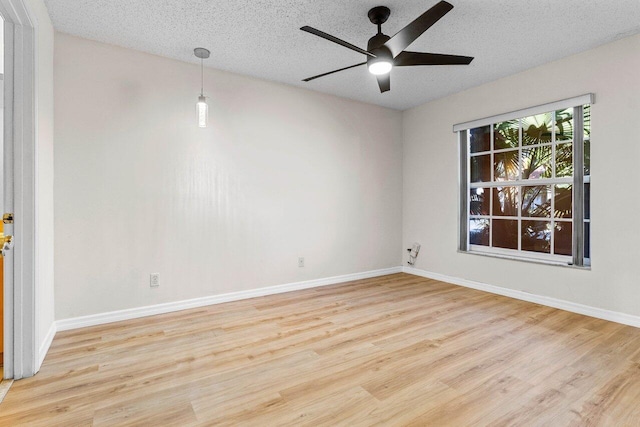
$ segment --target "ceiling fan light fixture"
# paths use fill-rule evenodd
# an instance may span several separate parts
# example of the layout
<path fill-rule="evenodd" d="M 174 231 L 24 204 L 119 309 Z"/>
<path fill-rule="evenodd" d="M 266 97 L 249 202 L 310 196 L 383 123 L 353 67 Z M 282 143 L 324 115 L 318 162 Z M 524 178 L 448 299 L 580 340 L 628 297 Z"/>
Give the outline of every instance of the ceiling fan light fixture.
<path fill-rule="evenodd" d="M 370 50 L 377 56 L 375 57 L 371 57 L 367 59 L 367 66 L 370 73 L 377 76 L 384 75 L 389 73 L 393 67 L 393 57 L 389 51 L 383 46 L 379 47 L 376 47 Z M 381 35 L 385 37 L 381 40 L 386 40 L 386 36 Z"/>
<path fill-rule="evenodd" d="M 368 69 L 371 74 L 376 75 L 381 75 L 388 74 L 391 70 L 393 66 L 391 61 L 384 59 L 377 61 L 370 61 L 368 65 Z"/>

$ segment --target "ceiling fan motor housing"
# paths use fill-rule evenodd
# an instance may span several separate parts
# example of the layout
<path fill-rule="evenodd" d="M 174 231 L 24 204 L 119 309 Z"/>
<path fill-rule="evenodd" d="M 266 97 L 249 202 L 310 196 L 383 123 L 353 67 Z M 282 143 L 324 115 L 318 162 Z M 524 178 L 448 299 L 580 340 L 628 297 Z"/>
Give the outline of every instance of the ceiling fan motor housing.
<path fill-rule="evenodd" d="M 377 57 L 367 57 L 367 64 L 368 66 L 374 63 L 382 61 L 391 62 L 393 61 L 393 57 L 390 50 L 383 44 L 391 38 L 383 33 L 379 33 L 368 40 L 367 50 Z"/>

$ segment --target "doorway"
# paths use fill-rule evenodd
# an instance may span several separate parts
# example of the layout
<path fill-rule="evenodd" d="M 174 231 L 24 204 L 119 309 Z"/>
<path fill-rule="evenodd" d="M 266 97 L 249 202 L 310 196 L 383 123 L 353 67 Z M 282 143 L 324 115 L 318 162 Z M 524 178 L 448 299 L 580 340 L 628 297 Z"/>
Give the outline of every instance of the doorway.
<path fill-rule="evenodd" d="M 33 376 L 39 368 L 36 340 L 36 211 L 37 204 L 36 195 L 37 98 L 36 86 L 37 70 L 36 29 L 37 21 L 32 3 L 25 0 L 0 0 L 0 13 L 4 26 L 4 42 L 2 82 L 3 90 L 2 150 L 0 150 L 0 174 L 3 178 L 0 188 L 0 218 L 6 213 L 13 214 L 4 223 L 4 233 L 15 237 L 16 245 L 3 259 L 3 367 L 3 377 L 7 379 L 18 379 Z"/>

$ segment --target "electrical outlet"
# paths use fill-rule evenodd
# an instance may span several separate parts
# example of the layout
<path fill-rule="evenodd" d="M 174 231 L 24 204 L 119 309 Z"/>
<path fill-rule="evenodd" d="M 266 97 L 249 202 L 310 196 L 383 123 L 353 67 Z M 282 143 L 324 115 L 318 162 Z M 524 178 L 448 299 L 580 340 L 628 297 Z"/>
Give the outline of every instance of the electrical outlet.
<path fill-rule="evenodd" d="M 304 267 L 304 257 L 299 257 L 298 260 L 298 267 Z"/>
<path fill-rule="evenodd" d="M 150 276 L 150 287 L 159 287 L 159 273 L 152 273 Z"/>

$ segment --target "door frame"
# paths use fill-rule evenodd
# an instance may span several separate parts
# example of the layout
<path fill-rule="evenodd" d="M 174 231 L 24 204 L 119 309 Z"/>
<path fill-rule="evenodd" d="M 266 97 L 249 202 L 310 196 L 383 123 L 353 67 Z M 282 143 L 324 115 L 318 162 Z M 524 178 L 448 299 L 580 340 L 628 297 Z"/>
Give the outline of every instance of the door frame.
<path fill-rule="evenodd" d="M 14 235 L 16 243 L 13 250 L 5 259 L 4 314 L 5 346 L 4 377 L 18 379 L 33 376 L 39 367 L 36 340 L 36 273 L 35 269 L 37 257 L 36 246 L 36 222 L 37 202 L 36 197 L 37 131 L 36 66 L 37 47 L 36 42 L 37 23 L 33 14 L 23 0 L 0 0 L 0 13 L 5 20 L 4 127 L 4 178 L 5 212 L 14 212 L 14 224 L 7 224 L 5 233 Z"/>

